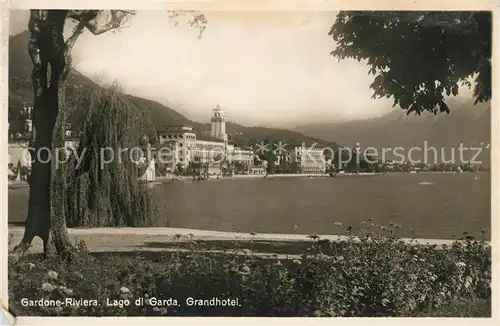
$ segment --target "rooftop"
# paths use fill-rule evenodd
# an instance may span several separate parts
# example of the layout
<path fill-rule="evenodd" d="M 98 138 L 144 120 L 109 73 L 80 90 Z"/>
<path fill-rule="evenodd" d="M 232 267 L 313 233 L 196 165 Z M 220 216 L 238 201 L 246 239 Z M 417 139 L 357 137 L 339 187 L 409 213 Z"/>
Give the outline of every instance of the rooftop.
<path fill-rule="evenodd" d="M 157 129 L 157 132 L 162 132 L 179 131 L 191 131 L 194 129 L 190 126 L 186 125 L 169 125 L 171 126 L 166 126 Z"/>

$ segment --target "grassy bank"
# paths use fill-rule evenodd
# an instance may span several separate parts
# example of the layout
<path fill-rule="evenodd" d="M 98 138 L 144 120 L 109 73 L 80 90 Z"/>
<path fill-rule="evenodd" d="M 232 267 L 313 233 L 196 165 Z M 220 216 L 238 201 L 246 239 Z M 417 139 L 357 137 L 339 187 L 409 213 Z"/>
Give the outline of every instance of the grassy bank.
<path fill-rule="evenodd" d="M 299 259 L 262 258 L 255 254 L 261 244 L 250 241 L 242 245 L 237 240 L 226 246 L 220 243 L 198 242 L 187 237 L 178 239 L 174 246 L 188 251 L 158 252 L 126 252 L 88 253 L 83 243 L 79 243 L 81 254 L 77 262 L 63 263 L 56 257 L 44 259 L 36 254 L 9 260 L 9 303 L 13 313 L 19 315 L 132 316 L 146 315 L 199 316 L 406 316 L 483 317 L 490 316 L 490 302 L 491 260 L 490 249 L 481 242 L 469 238 L 444 248 L 433 246 L 410 246 L 393 235 L 393 225 L 381 233 L 375 230 L 360 229 L 355 233 L 348 229 L 348 237 L 358 236 L 361 241 L 332 242 L 310 235 L 316 241 L 306 244 L 297 244 L 293 251 L 302 253 Z M 41 298 L 73 302 L 59 307 L 39 307 L 31 305 Z M 234 306 L 205 306 L 211 302 L 191 302 L 186 298 L 203 299 L 229 299 Z M 158 299 L 166 300 L 159 306 Z M 85 303 L 80 300 L 97 300 Z"/>

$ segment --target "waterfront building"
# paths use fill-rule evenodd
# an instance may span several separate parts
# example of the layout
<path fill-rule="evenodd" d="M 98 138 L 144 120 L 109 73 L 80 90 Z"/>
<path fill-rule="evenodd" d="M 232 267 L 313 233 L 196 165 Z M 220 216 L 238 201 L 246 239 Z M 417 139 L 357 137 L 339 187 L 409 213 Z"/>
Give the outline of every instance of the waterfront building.
<path fill-rule="evenodd" d="M 199 159 L 203 162 L 213 162 L 211 161 L 219 162 L 226 156 L 231 154 L 234 150 L 234 145 L 228 145 L 223 142 L 212 141 L 200 140 L 196 140 L 191 146 L 191 153 L 190 158 L 194 159 L 195 157 Z"/>
<path fill-rule="evenodd" d="M 250 170 L 250 174 L 259 175 L 265 175 L 266 173 L 266 168 L 261 166 L 257 167 L 252 167 Z"/>
<path fill-rule="evenodd" d="M 196 135 L 190 126 L 177 125 L 175 126 L 168 126 L 162 129 L 158 130 L 158 140 L 160 147 L 159 158 L 161 162 L 166 164 L 168 170 L 175 171 L 176 166 L 179 164 L 186 167 L 189 162 L 190 152 L 191 145 L 196 141 Z"/>
<path fill-rule="evenodd" d="M 231 162 L 236 161 L 240 161 L 250 167 L 253 166 L 254 156 L 253 151 L 238 148 L 231 144 L 228 144 L 228 136 L 226 133 L 226 118 L 222 109 L 218 105 L 213 111 L 213 115 L 211 121 L 210 140 L 203 140 L 197 139 L 197 135 L 190 126 L 168 126 L 158 131 L 158 136 L 160 147 L 165 149 L 160 150 L 159 157 L 162 163 L 166 164 L 168 170 L 174 172 L 178 166 L 187 167 L 190 162 L 200 162 L 208 164 L 209 174 L 216 174 L 220 173 L 220 163 L 224 158 Z M 206 132 L 202 131 L 201 135 L 206 137 Z"/>
<path fill-rule="evenodd" d="M 192 127 L 188 126 L 180 125 L 175 125 L 171 126 L 168 126 L 158 130 L 158 139 L 160 144 L 170 141 L 176 141 L 184 144 L 185 145 L 190 142 L 196 141 L 196 135 L 193 131 Z"/>
<path fill-rule="evenodd" d="M 303 173 L 325 173 L 327 165 L 323 149 L 319 148 L 308 147 L 303 145 L 304 146 L 298 146 L 293 148 L 290 156 L 291 162 L 297 163 L 302 174 Z"/>
<path fill-rule="evenodd" d="M 31 170 L 32 163 L 31 148 L 31 144 L 32 138 L 31 134 L 33 130 L 31 127 L 32 125 L 30 121 L 25 123 L 25 125 L 30 127 L 26 129 L 26 134 L 15 137 L 9 140 L 8 147 L 8 163 L 14 166 L 18 166 L 25 167 Z M 69 155 L 72 151 L 76 151 L 78 146 L 79 140 L 78 136 L 74 133 L 66 130 L 66 135 L 65 144 L 66 154 Z"/>
<path fill-rule="evenodd" d="M 181 155 L 182 153 L 180 149 L 179 142 L 174 140 L 168 140 L 160 142 L 160 147 L 158 150 L 158 162 L 164 164 L 167 171 L 172 172 L 176 171 L 176 165 L 181 164 Z"/>
<path fill-rule="evenodd" d="M 13 141 L 9 142 L 8 147 L 8 161 L 9 165 L 16 167 L 18 166 L 30 168 L 32 164 L 31 155 L 29 152 L 29 141 Z"/>
<path fill-rule="evenodd" d="M 229 159 L 231 161 L 237 161 L 242 163 L 250 168 L 254 166 L 254 155 L 253 151 L 244 149 L 234 148 Z"/>
<path fill-rule="evenodd" d="M 23 103 L 20 114 L 22 118 L 18 122 L 17 132 L 11 134 L 10 125 L 9 126 L 8 156 L 8 161 L 9 165 L 31 169 L 32 162 L 31 155 L 29 150 L 34 131 L 32 119 L 33 111 L 33 106 L 26 103 Z"/>

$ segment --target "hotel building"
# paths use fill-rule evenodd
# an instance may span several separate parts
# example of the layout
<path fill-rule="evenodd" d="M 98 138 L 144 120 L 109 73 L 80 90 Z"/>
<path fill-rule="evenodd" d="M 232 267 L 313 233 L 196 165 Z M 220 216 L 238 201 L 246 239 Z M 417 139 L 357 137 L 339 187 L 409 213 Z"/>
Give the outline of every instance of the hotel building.
<path fill-rule="evenodd" d="M 299 146 L 293 148 L 290 157 L 291 161 L 298 163 L 301 173 L 325 173 L 327 164 L 323 149 L 321 148 L 316 148 L 303 146 L 297 147 Z"/>
<path fill-rule="evenodd" d="M 210 135 L 213 140 L 198 140 L 196 134 L 190 126 L 169 126 L 157 131 L 160 148 L 158 154 L 158 158 L 161 162 L 166 164 L 168 170 L 174 171 L 179 164 L 185 168 L 191 162 L 200 161 L 204 163 L 209 163 L 209 173 L 217 173 L 220 166 L 220 162 L 225 158 L 230 162 L 239 161 L 252 168 L 254 161 L 254 155 L 253 151 L 238 148 L 231 144 L 228 144 L 228 137 L 226 131 L 226 118 L 222 109 L 218 105 L 213 111 L 213 115 L 211 119 L 211 126 Z"/>

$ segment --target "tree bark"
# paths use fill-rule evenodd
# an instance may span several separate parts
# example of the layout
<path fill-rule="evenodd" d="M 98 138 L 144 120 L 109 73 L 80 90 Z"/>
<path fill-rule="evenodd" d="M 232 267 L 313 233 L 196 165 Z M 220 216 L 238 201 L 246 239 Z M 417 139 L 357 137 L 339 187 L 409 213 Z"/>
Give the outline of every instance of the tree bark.
<path fill-rule="evenodd" d="M 52 73 L 54 78 L 56 93 L 55 106 L 57 113 L 53 130 L 52 139 L 53 143 L 52 146 L 54 155 L 57 154 L 58 160 L 52 160 L 51 169 L 51 215 L 52 223 L 51 228 L 53 240 L 56 250 L 60 254 L 65 258 L 72 258 L 74 254 L 74 248 L 70 241 L 66 225 L 67 185 L 68 162 L 65 147 L 67 114 L 66 91 L 66 84 L 67 78 L 71 70 L 71 50 L 78 37 L 83 31 L 86 23 L 82 22 L 74 30 L 73 34 L 66 42 L 61 38 L 63 44 L 58 44 L 57 60 L 55 61 L 58 65 L 53 67 Z"/>
<path fill-rule="evenodd" d="M 35 131 L 33 145 L 34 145 L 32 171 L 30 179 L 29 205 L 23 238 L 15 250 L 23 252 L 29 248 L 34 237 L 38 236 L 43 240 L 44 254 L 50 254 L 53 243 L 58 253 L 66 257 L 71 257 L 73 250 L 66 226 L 65 204 L 66 196 L 66 167 L 59 162 L 64 158 L 66 112 L 65 85 L 67 76 L 71 68 L 70 61 L 70 49 L 84 28 L 79 26 L 71 38 L 65 43 L 63 35 L 66 11 L 42 10 L 32 10 L 29 24 L 31 35 L 29 50 L 34 65 L 32 77 L 34 98 L 33 121 Z M 49 65 L 51 74 L 49 84 L 47 76 Z M 55 160 L 57 154 L 60 160 Z"/>

